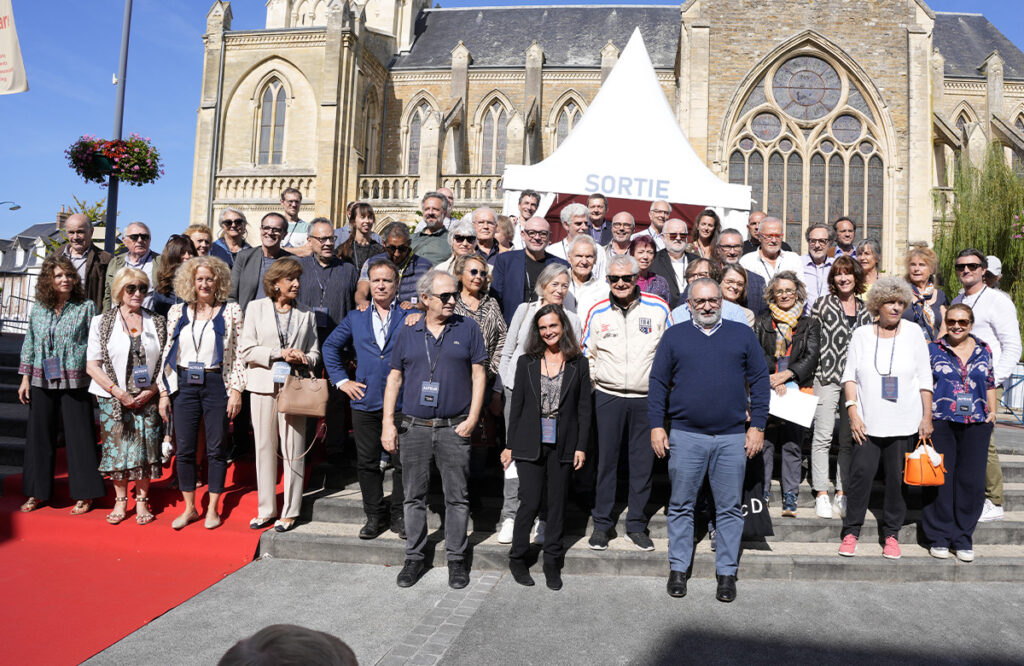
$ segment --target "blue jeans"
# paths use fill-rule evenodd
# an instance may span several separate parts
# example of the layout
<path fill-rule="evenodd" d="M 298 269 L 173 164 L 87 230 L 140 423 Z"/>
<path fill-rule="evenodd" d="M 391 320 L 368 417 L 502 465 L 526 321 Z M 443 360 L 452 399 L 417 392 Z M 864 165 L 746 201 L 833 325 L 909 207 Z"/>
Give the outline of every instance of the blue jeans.
<path fill-rule="evenodd" d="M 717 532 L 716 569 L 719 575 L 736 575 L 744 521 L 742 513 L 742 487 L 746 469 L 745 434 L 708 435 L 680 430 L 671 430 L 669 436 L 670 449 L 668 463 L 671 492 L 667 513 L 670 567 L 672 571 L 686 572 L 692 563 L 694 524 L 694 505 L 705 475 L 708 476 L 715 503 Z"/>
<path fill-rule="evenodd" d="M 441 477 L 445 506 L 444 523 L 447 561 L 464 561 L 468 542 L 468 528 L 469 507 L 467 483 L 469 468 L 470 439 L 458 436 L 453 427 L 436 427 L 410 425 L 407 432 L 400 434 L 399 450 L 404 490 L 404 517 L 407 536 L 406 559 L 423 561 L 423 550 L 427 540 L 427 509 L 426 500 L 430 483 L 431 460 L 435 459 Z"/>

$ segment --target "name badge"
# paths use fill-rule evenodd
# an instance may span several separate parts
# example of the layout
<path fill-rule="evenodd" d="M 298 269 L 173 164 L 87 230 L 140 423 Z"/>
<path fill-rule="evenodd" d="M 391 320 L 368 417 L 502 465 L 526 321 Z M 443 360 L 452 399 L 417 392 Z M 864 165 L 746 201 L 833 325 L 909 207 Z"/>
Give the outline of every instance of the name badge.
<path fill-rule="evenodd" d="M 277 384 L 281 384 L 285 383 L 287 377 L 290 375 L 291 367 L 289 363 L 283 361 L 279 361 L 274 363 L 272 367 L 273 377 L 273 382 Z"/>
<path fill-rule="evenodd" d="M 326 328 L 329 324 L 327 308 L 323 307 L 314 307 L 315 319 L 315 323 L 318 328 Z"/>
<path fill-rule="evenodd" d="M 191 385 L 203 385 L 205 378 L 205 365 L 201 362 L 189 362 L 187 370 L 187 382 Z"/>
<path fill-rule="evenodd" d="M 894 402 L 898 400 L 898 377 L 894 376 L 884 376 L 881 378 L 882 382 L 882 399 L 888 401 Z"/>
<path fill-rule="evenodd" d="M 789 356 L 782 356 L 777 361 L 777 368 L 776 372 L 779 373 L 783 372 L 787 370 L 790 358 Z"/>
<path fill-rule="evenodd" d="M 962 415 L 967 415 L 971 413 L 973 406 L 973 399 L 971 395 L 967 393 L 958 393 L 955 395 L 956 407 L 955 414 Z"/>
<path fill-rule="evenodd" d="M 557 435 L 557 419 L 553 418 L 541 418 L 541 428 L 542 444 L 555 444 Z"/>
<path fill-rule="evenodd" d="M 141 388 L 145 388 L 150 386 L 150 380 L 148 367 L 144 366 L 134 366 L 132 373 L 133 379 L 136 387 Z"/>
<path fill-rule="evenodd" d="M 439 396 L 439 382 L 424 381 L 421 386 L 421 390 L 419 404 L 426 407 L 437 407 Z"/>
<path fill-rule="evenodd" d="M 55 381 L 61 379 L 62 374 L 61 367 L 61 363 L 59 358 L 53 357 L 51 358 L 44 359 L 43 366 L 45 379 L 49 381 Z"/>

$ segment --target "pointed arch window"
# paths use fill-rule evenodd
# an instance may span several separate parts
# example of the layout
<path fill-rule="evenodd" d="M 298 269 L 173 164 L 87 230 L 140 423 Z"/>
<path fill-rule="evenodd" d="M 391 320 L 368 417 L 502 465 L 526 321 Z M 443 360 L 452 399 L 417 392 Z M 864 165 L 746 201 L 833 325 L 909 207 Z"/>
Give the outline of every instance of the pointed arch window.
<path fill-rule="evenodd" d="M 555 147 L 557 148 L 573 129 L 582 117 L 582 113 L 579 106 L 575 100 L 569 100 L 563 107 L 559 113 L 557 118 L 556 129 L 556 138 Z"/>
<path fill-rule="evenodd" d="M 280 165 L 283 160 L 283 147 L 286 112 L 286 98 L 287 94 L 279 78 L 272 78 L 266 85 L 260 99 L 258 124 L 259 130 L 257 161 L 259 165 Z"/>
<path fill-rule="evenodd" d="M 752 85 L 731 131 L 728 174 L 730 183 L 750 185 L 754 206 L 784 221 L 786 239 L 795 249 L 803 247 L 803 232 L 808 223 L 830 221 L 846 214 L 857 222 L 858 239 L 870 236 L 881 240 L 885 203 L 885 149 L 882 130 L 863 90 L 842 67 L 823 54 L 805 52 L 784 57 Z"/>
<path fill-rule="evenodd" d="M 481 173 L 486 174 L 500 173 L 504 170 L 507 142 L 507 134 L 508 114 L 500 101 L 494 100 L 486 109 L 482 120 L 481 147 Z"/>
<path fill-rule="evenodd" d="M 407 155 L 407 168 L 406 172 L 413 175 L 419 173 L 419 163 L 421 143 L 422 126 L 431 110 L 430 105 L 425 101 L 421 101 L 412 113 L 409 119 L 409 133 Z"/>

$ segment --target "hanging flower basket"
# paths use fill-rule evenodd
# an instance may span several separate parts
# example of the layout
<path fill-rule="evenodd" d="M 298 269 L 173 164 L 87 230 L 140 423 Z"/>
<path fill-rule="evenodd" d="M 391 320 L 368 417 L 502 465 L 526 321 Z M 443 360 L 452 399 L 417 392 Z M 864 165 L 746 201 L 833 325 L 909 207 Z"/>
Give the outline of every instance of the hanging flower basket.
<path fill-rule="evenodd" d="M 159 153 L 149 140 L 133 133 L 127 140 L 110 141 L 87 135 L 80 138 L 69 147 L 65 152 L 69 165 L 88 182 L 107 184 L 107 176 L 113 174 L 121 181 L 132 185 L 139 186 L 154 182 L 164 173 Z"/>

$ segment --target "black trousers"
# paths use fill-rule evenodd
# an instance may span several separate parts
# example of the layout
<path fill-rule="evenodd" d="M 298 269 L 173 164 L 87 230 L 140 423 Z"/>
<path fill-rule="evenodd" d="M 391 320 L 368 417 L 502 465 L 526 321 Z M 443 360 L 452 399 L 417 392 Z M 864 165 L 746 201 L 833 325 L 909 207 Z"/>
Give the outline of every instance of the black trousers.
<path fill-rule="evenodd" d="M 935 449 L 944 456 L 945 482 L 941 487 L 923 487 L 922 526 L 926 539 L 931 545 L 959 550 L 973 549 L 973 534 L 984 507 L 988 446 L 994 426 L 989 423 L 977 423 L 965 424 L 935 419 L 932 439 Z"/>
<path fill-rule="evenodd" d="M 203 385 L 190 385 L 187 380 L 187 371 L 179 370 L 178 377 L 179 390 L 173 397 L 173 417 L 177 446 L 176 465 L 179 487 L 184 492 L 194 492 L 196 487 L 196 453 L 200 422 L 205 423 L 209 492 L 218 494 L 224 491 L 226 476 L 228 449 L 227 437 L 227 397 L 223 377 L 220 373 L 206 372 Z"/>
<path fill-rule="evenodd" d="M 382 447 L 381 438 L 383 411 L 370 412 L 352 409 L 353 433 L 356 445 L 357 461 L 357 477 L 363 500 L 364 511 L 369 518 L 382 518 L 388 513 L 388 506 L 384 503 L 383 487 L 384 473 L 380 467 Z M 400 456 L 392 455 L 391 460 L 394 467 L 392 479 L 392 490 L 390 507 L 391 515 L 403 516 L 404 491 Z"/>
<path fill-rule="evenodd" d="M 849 534 L 859 537 L 868 506 L 872 485 L 881 459 L 885 474 L 882 537 L 897 537 L 905 519 L 906 509 L 903 481 L 903 468 L 910 441 L 915 434 L 899 437 L 867 437 L 862 446 L 854 442 L 852 459 L 850 464 L 851 476 L 849 485 L 846 489 L 848 506 L 841 533 L 844 537 Z"/>
<path fill-rule="evenodd" d="M 347 395 L 333 386 L 329 386 L 328 401 L 325 419 L 326 429 L 326 435 L 325 448 L 328 455 L 341 455 L 344 450 L 344 446 L 348 430 L 346 422 L 347 402 Z M 311 439 L 315 435 L 316 419 L 310 419 L 314 424 L 306 429 Z"/>
<path fill-rule="evenodd" d="M 545 490 L 547 491 L 547 514 L 543 548 L 545 562 L 560 567 L 565 550 L 563 540 L 565 506 L 572 472 L 572 464 L 560 462 L 554 446 L 542 445 L 540 458 L 536 461 L 516 460 L 519 479 L 519 504 L 514 523 L 513 538 L 509 556 L 513 560 L 524 560 L 529 551 L 531 529 L 540 509 Z"/>
<path fill-rule="evenodd" d="M 86 389 L 46 389 L 33 386 L 30 390 L 30 405 L 24 457 L 23 492 L 26 497 L 35 497 L 45 502 L 52 497 L 59 412 L 64 424 L 67 465 L 71 498 L 77 500 L 89 500 L 106 495 L 102 477 L 99 472 L 93 413 L 93 399 Z"/>

